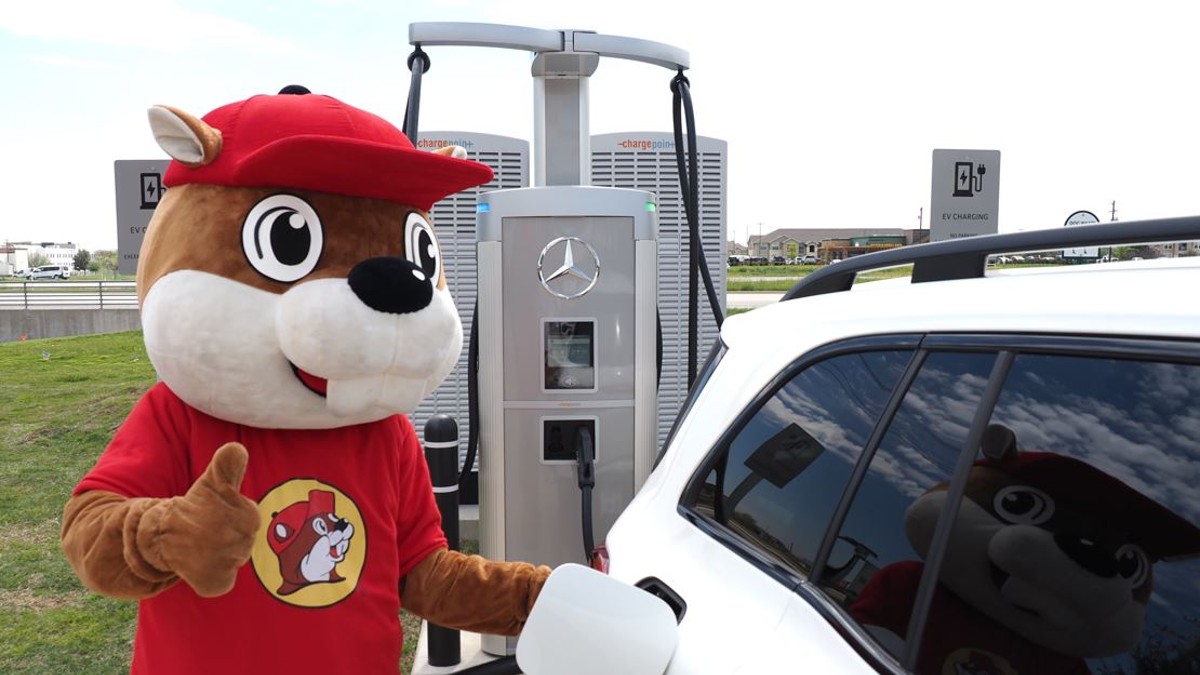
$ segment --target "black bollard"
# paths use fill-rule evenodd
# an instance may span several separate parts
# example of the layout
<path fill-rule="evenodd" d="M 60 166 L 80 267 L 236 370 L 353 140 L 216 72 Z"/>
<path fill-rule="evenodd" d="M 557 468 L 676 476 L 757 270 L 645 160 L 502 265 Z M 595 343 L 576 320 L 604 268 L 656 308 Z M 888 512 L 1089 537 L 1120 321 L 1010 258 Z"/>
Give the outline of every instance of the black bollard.
<path fill-rule="evenodd" d="M 458 427 L 453 417 L 445 414 L 436 414 L 429 418 L 424 427 L 424 449 L 438 508 L 442 517 L 442 528 L 451 550 L 459 550 L 459 524 Z M 428 664 L 440 667 L 457 665 L 461 659 L 460 635 L 459 631 L 429 623 L 427 628 Z"/>

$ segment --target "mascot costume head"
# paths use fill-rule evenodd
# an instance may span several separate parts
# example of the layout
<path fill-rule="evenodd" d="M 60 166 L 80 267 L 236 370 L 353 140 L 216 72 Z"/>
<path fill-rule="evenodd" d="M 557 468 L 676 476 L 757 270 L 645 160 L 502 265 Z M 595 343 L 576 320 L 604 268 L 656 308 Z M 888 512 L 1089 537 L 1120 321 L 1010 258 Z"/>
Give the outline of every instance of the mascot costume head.
<path fill-rule="evenodd" d="M 154 137 L 172 160 L 163 181 L 169 189 L 156 210 L 140 254 L 137 283 L 146 347 L 160 380 L 139 402 L 66 505 L 62 534 L 63 550 L 82 581 L 97 593 L 140 600 L 133 672 L 396 672 L 402 641 L 397 617 L 400 606 L 443 626 L 510 635 L 520 630 L 550 570 L 525 563 L 501 563 L 448 551 L 419 442 L 406 416 L 453 369 L 462 347 L 461 325 L 447 285 L 429 210 L 438 199 L 491 180 L 492 171 L 453 147 L 432 153 L 417 150 L 406 136 L 381 117 L 293 85 L 281 91 L 225 105 L 200 118 L 160 105 L 148 112 Z M 336 650 L 281 650 L 299 635 L 318 635 Z"/>
<path fill-rule="evenodd" d="M 437 242 L 427 211 L 442 197 L 492 179 L 488 166 L 415 149 L 405 136 L 386 121 L 322 95 L 259 96 L 219 108 L 200 120 L 172 108 L 154 107 L 149 114 L 156 139 L 174 159 L 163 180 L 170 189 L 154 217 L 139 260 L 138 281 L 147 349 L 160 377 L 186 402 L 213 416 L 255 426 L 275 428 L 328 428 L 378 420 L 398 412 L 410 412 L 453 369 L 462 345 L 461 325 L 444 277 Z"/>
<path fill-rule="evenodd" d="M 918 660 L 917 673 L 1023 674 L 1028 673 L 1088 673 L 1085 658 L 1112 656 L 1129 650 L 1142 640 L 1144 617 L 1153 586 L 1152 565 L 1159 560 L 1200 552 L 1200 529 L 1113 477 L 1078 459 L 1052 453 L 1018 451 L 1013 431 L 993 424 L 984 436 L 983 456 L 970 471 L 941 569 Z M 923 564 L 903 561 L 883 568 L 868 582 L 849 612 L 895 652 L 905 635 Z M 904 522 L 908 540 L 923 559 L 929 554 L 938 519 L 946 502 L 947 483 L 931 487 L 907 509 Z"/>

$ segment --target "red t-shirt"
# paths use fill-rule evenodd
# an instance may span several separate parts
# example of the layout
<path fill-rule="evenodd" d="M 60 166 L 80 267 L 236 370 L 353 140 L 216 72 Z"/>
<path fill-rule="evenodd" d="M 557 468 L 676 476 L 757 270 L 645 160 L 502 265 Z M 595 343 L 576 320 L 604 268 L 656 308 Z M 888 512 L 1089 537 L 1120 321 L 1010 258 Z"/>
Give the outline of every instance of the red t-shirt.
<path fill-rule="evenodd" d="M 205 470 L 217 448 L 228 441 L 242 442 L 250 454 L 241 493 L 258 503 L 262 520 L 251 561 L 240 569 L 234 589 L 219 598 L 200 598 L 184 581 L 140 603 L 132 672 L 153 674 L 320 673 L 397 673 L 402 646 L 398 581 L 426 556 L 446 544 L 422 449 L 410 422 L 400 414 L 377 422 L 327 430 L 274 430 L 249 427 L 216 419 L 187 405 L 160 382 L 139 401 L 95 466 L 74 491 L 105 490 L 131 497 L 168 497 L 182 495 Z"/>
<path fill-rule="evenodd" d="M 958 672 L 979 675 L 1083 675 L 1091 672 L 1082 659 L 1057 653 L 1027 640 L 988 618 L 939 585 L 935 591 L 917 660 L 916 674 L 937 675 Z M 923 562 L 905 561 L 883 567 L 871 577 L 847 611 L 861 624 L 884 627 L 904 640 L 923 568 Z"/>

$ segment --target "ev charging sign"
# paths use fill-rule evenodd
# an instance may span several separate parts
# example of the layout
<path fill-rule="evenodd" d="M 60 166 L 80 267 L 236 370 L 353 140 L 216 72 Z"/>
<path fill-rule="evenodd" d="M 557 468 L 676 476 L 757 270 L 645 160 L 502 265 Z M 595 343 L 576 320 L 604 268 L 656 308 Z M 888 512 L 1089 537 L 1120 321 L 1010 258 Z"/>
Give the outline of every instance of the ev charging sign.
<path fill-rule="evenodd" d="M 1098 217 L 1094 214 L 1088 211 L 1076 211 L 1069 216 L 1065 221 L 1064 226 L 1096 224 L 1100 222 Z M 1063 250 L 1062 257 L 1067 258 L 1099 258 L 1099 247 L 1083 247 L 1081 248 L 1069 248 Z"/>
<path fill-rule="evenodd" d="M 1000 152 L 996 150 L 956 150 L 934 149 L 933 154 L 931 188 L 931 214 L 930 227 L 931 241 L 954 239 L 998 232 L 998 204 L 1000 164 Z"/>
<path fill-rule="evenodd" d="M 118 160 L 114 161 L 118 255 L 118 272 L 122 274 L 136 274 L 140 248 L 154 211 L 165 191 L 161 180 L 169 165 L 170 159 L 154 160 Z"/>

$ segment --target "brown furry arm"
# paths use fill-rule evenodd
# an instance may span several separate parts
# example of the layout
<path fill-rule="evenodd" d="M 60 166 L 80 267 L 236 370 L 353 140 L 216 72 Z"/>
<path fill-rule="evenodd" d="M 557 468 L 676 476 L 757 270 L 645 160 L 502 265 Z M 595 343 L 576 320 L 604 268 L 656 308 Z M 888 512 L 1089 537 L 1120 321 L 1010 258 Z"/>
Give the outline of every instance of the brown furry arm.
<path fill-rule="evenodd" d="M 495 562 L 474 554 L 470 556 L 454 551 L 441 549 L 425 557 L 401 582 L 401 605 L 411 612 L 437 625 L 473 632 L 502 635 L 515 635 L 520 632 L 551 570 L 545 566 L 535 566 L 522 562 Z"/>
<path fill-rule="evenodd" d="M 236 443 L 228 443 L 218 449 L 203 475 L 195 482 L 185 495 L 167 498 L 129 498 L 99 490 L 84 492 L 71 498 L 65 510 L 61 539 L 63 550 L 80 579 L 90 589 L 113 597 L 139 599 L 162 591 L 181 578 L 200 596 L 213 597 L 225 594 L 234 586 L 239 568 L 249 560 L 260 519 L 256 505 L 238 492 L 249 455 L 244 447 Z"/>
<path fill-rule="evenodd" d="M 96 490 L 72 497 L 66 505 L 61 534 L 62 548 L 74 571 L 86 587 L 96 592 L 123 599 L 139 599 L 151 596 L 173 585 L 179 579 L 175 574 L 157 570 L 137 551 L 136 532 L 143 516 L 156 500 L 146 499 L 129 499 L 114 493 Z"/>

